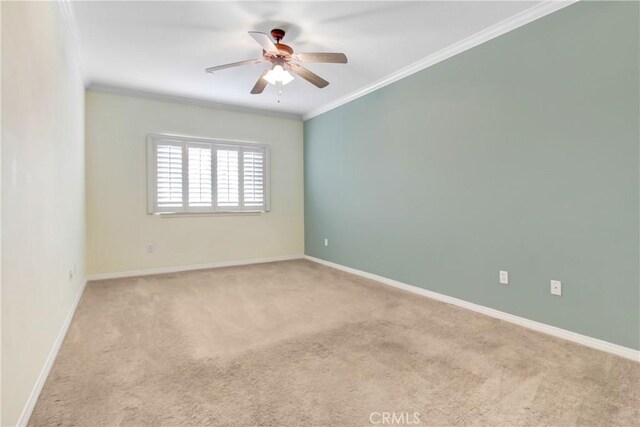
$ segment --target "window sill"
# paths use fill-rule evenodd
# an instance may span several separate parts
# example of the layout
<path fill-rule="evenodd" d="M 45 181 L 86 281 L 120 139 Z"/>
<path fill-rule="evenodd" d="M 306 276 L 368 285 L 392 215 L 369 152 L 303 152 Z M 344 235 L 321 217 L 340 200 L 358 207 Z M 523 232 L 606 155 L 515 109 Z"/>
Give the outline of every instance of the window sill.
<path fill-rule="evenodd" d="M 218 212 L 197 212 L 187 213 L 183 212 L 177 213 L 155 213 L 150 215 L 163 218 L 183 218 L 206 217 L 235 216 L 258 216 L 267 211 L 220 211 Z"/>

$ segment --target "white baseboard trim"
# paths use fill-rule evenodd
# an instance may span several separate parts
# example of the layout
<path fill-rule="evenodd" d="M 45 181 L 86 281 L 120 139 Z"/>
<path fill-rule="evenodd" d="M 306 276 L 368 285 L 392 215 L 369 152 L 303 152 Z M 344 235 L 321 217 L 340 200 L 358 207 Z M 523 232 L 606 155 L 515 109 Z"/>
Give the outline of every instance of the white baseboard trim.
<path fill-rule="evenodd" d="M 247 265 L 299 259 L 303 259 L 305 255 L 289 255 L 285 256 L 281 256 L 264 258 L 241 260 L 224 261 L 211 263 L 180 266 L 164 267 L 149 269 L 129 271 L 119 272 L 90 274 L 86 277 L 88 281 L 104 280 L 111 279 L 124 278 L 162 274 L 173 273 L 187 271 Z"/>
<path fill-rule="evenodd" d="M 87 283 L 85 278 L 70 308 L 59 332 L 55 340 L 44 365 L 40 373 L 29 397 L 25 405 L 16 425 L 19 427 L 27 426 L 29 420 L 42 390 L 66 335 L 83 293 Z"/>
<path fill-rule="evenodd" d="M 629 359 L 640 363 L 640 351 L 556 327 L 507 313 L 494 309 L 428 290 L 381 276 L 310 256 L 305 255 L 305 259 L 356 275 L 423 296 L 454 305 L 527 328 L 589 347 Z"/>
<path fill-rule="evenodd" d="M 245 260 L 229 261 L 195 265 L 170 267 L 124 272 L 97 274 L 87 276 L 78 292 L 76 297 L 68 312 L 63 324 L 29 397 L 18 420 L 17 425 L 19 427 L 27 426 L 29 420 L 48 376 L 68 330 L 84 290 L 88 281 L 140 276 L 176 272 L 244 265 L 265 263 L 298 259 L 303 259 L 304 255 L 291 255 L 285 256 Z"/>

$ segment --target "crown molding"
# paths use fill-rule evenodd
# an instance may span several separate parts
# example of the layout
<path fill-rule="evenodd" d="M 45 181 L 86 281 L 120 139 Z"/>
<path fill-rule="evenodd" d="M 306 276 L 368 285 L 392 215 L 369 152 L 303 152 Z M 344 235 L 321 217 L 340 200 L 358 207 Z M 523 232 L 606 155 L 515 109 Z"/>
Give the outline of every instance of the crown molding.
<path fill-rule="evenodd" d="M 60 8 L 63 19 L 64 26 L 71 46 L 72 55 L 78 66 L 86 90 L 161 101 L 191 105 L 221 110 L 260 115 L 264 115 L 297 120 L 302 120 L 302 114 L 287 113 L 271 110 L 241 106 L 232 104 L 221 103 L 202 99 L 157 93 L 113 85 L 90 82 L 87 77 L 87 69 L 82 55 L 82 51 L 77 22 L 73 8 L 73 0 L 61 0 L 58 4 Z"/>
<path fill-rule="evenodd" d="M 343 105 L 381 88 L 436 64 L 481 44 L 504 34 L 575 3 L 580 0 L 547 0 L 524 11 L 476 33 L 464 39 L 438 51 L 421 60 L 388 75 L 362 88 L 313 110 L 303 115 L 302 119 L 305 121 Z"/>
<path fill-rule="evenodd" d="M 78 36 L 77 22 L 73 11 L 72 0 L 61 0 L 60 5 L 71 41 L 73 53 L 79 65 L 86 89 L 94 91 L 156 100 L 245 113 L 278 117 L 305 121 L 343 105 L 408 76 L 416 73 L 465 51 L 575 3 L 580 0 L 546 0 L 524 11 L 476 33 L 439 51 L 357 90 L 317 108 L 303 114 L 285 113 L 277 111 L 216 102 L 202 99 L 150 92 L 141 90 L 100 83 L 91 83 L 86 80 L 86 69 L 82 58 L 80 40 Z"/>
<path fill-rule="evenodd" d="M 99 84 L 88 84 L 85 90 L 133 97 L 175 103 L 184 104 L 214 109 L 266 116 L 272 116 L 282 118 L 298 120 L 302 120 L 302 116 L 290 113 L 286 113 L 270 110 L 247 107 L 231 104 L 219 103 L 202 99 L 192 98 L 173 95 L 150 92 L 134 89 L 116 86 Z"/>

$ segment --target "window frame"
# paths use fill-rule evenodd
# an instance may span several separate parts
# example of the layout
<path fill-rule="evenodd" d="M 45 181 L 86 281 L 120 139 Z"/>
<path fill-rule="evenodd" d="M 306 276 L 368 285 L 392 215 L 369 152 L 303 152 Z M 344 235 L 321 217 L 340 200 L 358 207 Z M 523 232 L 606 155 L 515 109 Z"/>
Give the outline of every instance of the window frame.
<path fill-rule="evenodd" d="M 245 214 L 270 212 L 270 144 L 246 141 L 185 136 L 169 134 L 147 134 L 147 212 L 151 215 L 174 216 L 195 216 L 229 214 Z M 183 207 L 177 208 L 157 207 L 157 166 L 156 147 L 158 143 L 165 143 L 182 147 L 182 166 L 183 174 L 182 191 Z M 211 147 L 212 177 L 212 194 L 211 207 L 189 207 L 188 168 L 188 144 L 200 145 L 205 144 Z M 237 207 L 217 207 L 217 149 L 226 147 L 238 149 L 238 168 L 239 172 L 238 193 L 239 200 Z M 255 151 L 264 151 L 264 203 L 263 208 L 252 207 L 248 209 L 244 208 L 244 170 L 243 166 L 244 160 L 244 149 Z"/>

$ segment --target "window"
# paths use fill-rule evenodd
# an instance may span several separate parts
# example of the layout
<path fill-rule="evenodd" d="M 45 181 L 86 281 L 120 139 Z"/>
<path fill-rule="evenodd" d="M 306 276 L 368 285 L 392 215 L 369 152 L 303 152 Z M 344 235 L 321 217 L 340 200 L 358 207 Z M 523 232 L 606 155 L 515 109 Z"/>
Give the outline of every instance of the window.
<path fill-rule="evenodd" d="M 148 140 L 148 149 L 149 213 L 186 213 L 268 211 L 268 146 L 263 144 L 241 143 L 162 135 L 149 135 Z"/>

